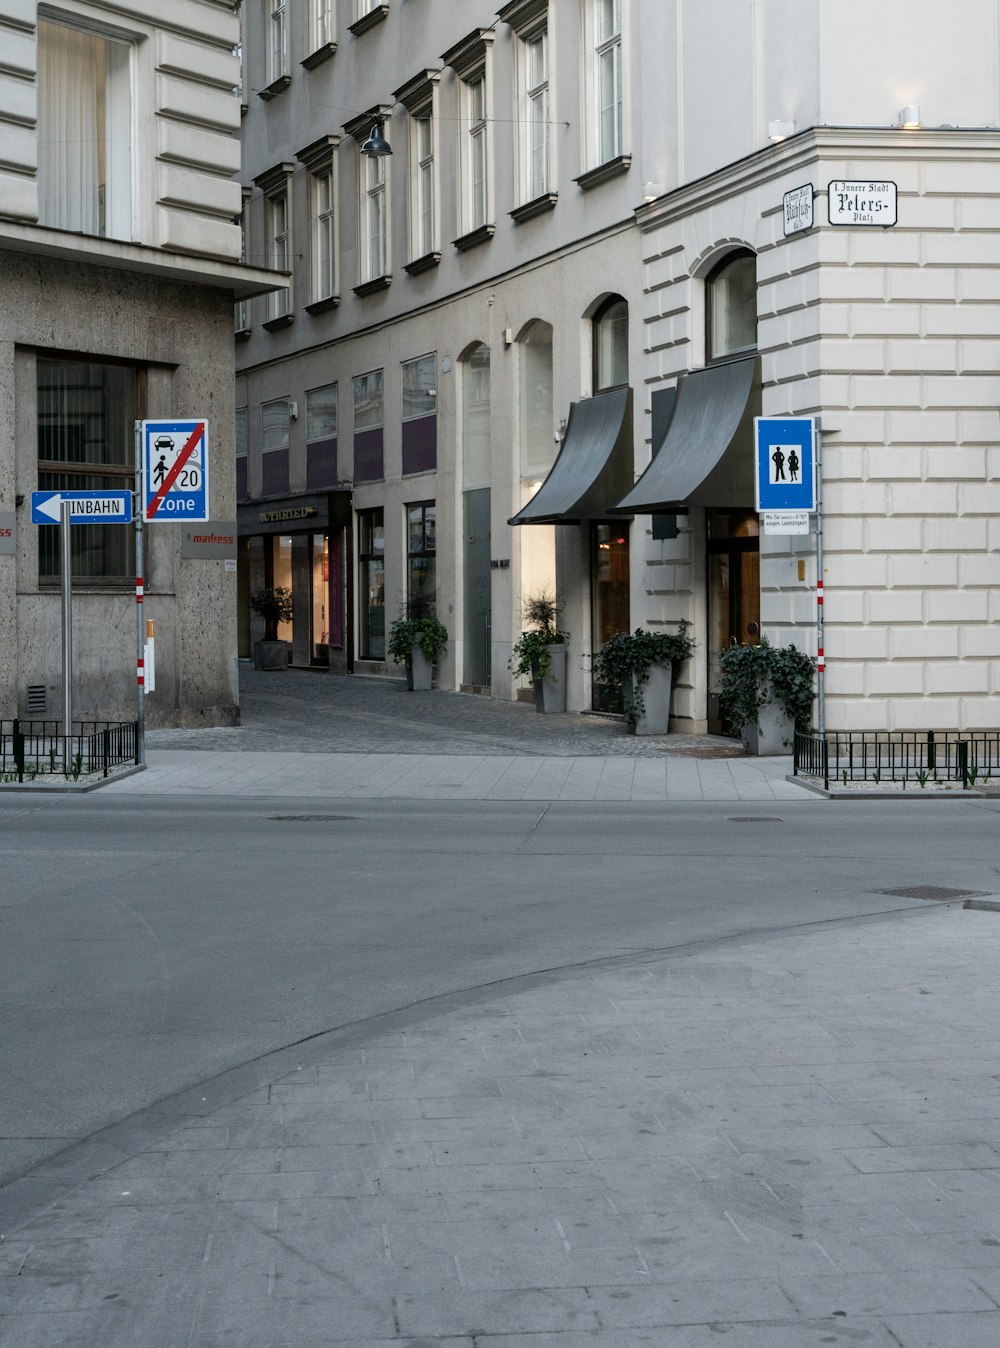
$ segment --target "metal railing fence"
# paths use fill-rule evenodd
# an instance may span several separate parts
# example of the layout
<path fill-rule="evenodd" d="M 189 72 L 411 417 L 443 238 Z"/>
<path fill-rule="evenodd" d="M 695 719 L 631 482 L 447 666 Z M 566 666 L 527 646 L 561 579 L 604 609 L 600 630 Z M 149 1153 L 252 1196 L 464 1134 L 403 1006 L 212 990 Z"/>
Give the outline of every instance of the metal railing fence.
<path fill-rule="evenodd" d="M 22 781 L 43 776 L 63 776 L 70 780 L 97 774 L 107 778 L 111 769 L 138 762 L 138 722 L 98 721 L 75 722 L 68 746 L 64 742 L 62 722 L 56 719 L 30 720 L 16 718 L 12 720 L 0 720 L 0 781 Z"/>
<path fill-rule="evenodd" d="M 827 731 L 821 735 L 815 731 L 795 733 L 793 753 L 793 774 L 823 779 L 824 789 L 837 784 L 848 785 L 852 782 L 888 782 L 920 788 L 934 783 L 959 781 L 966 790 L 987 779 L 1000 778 L 1000 730 L 953 731 Z"/>

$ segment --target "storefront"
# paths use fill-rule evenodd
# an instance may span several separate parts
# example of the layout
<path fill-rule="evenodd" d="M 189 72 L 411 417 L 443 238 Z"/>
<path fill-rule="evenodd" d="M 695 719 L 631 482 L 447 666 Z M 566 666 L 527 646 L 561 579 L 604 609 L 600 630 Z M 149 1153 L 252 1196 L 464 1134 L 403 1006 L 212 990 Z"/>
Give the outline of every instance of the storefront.
<path fill-rule="evenodd" d="M 238 507 L 239 551 L 240 657 L 250 659 L 261 633 L 249 602 L 257 590 L 283 588 L 291 592 L 293 609 L 291 621 L 279 625 L 278 638 L 289 643 L 289 664 L 300 667 L 327 668 L 340 673 L 352 669 L 350 580 L 351 536 L 351 492 L 342 491 L 289 497 L 275 502 L 258 502 Z"/>

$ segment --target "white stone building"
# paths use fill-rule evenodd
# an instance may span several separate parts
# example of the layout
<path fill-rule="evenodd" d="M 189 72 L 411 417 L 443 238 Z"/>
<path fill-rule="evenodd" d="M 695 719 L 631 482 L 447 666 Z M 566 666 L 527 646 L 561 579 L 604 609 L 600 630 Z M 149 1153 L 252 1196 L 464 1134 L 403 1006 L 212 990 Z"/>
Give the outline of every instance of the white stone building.
<path fill-rule="evenodd" d="M 234 301 L 269 289 L 282 279 L 240 265 L 239 102 L 238 22 L 232 0 L 174 0 L 169 6 L 111 0 L 0 0 L 0 613 L 0 716 L 59 716 L 61 643 L 58 527 L 31 524 L 31 492 L 44 489 L 131 490 L 134 484 L 134 420 L 207 417 L 210 428 L 210 511 L 234 533 L 235 509 L 232 313 Z M 147 698 L 148 723 L 232 722 L 239 714 L 236 675 L 236 576 L 221 559 L 187 556 L 177 522 L 146 526 L 145 614 L 156 623 L 157 690 Z M 74 706 L 78 719 L 125 719 L 136 715 L 136 576 L 134 531 L 125 524 L 72 525 L 74 612 Z"/>
<path fill-rule="evenodd" d="M 997 216 L 1000 85 L 995 5 L 980 0 L 943 7 L 883 0 L 513 0 L 500 8 L 402 0 L 256 0 L 245 5 L 245 247 L 252 262 L 293 270 L 290 298 L 250 303 L 239 315 L 240 522 L 244 584 L 288 583 L 294 591 L 293 661 L 381 671 L 385 628 L 408 598 L 431 590 L 452 638 L 439 682 L 514 696 L 506 665 L 525 594 L 554 588 L 571 638 L 569 706 L 599 705 L 587 657 L 611 632 L 691 620 L 699 647 L 673 696 L 677 728 L 717 727 L 717 654 L 732 639 L 816 646 L 816 537 L 761 534 L 753 492 L 752 416 L 815 416 L 821 421 L 826 613 L 826 724 L 833 728 L 973 728 L 1000 724 L 997 485 L 1000 468 L 1000 279 Z M 392 156 L 361 153 L 374 131 L 384 133 Z M 797 189 L 804 216 L 785 215 L 784 197 Z"/>

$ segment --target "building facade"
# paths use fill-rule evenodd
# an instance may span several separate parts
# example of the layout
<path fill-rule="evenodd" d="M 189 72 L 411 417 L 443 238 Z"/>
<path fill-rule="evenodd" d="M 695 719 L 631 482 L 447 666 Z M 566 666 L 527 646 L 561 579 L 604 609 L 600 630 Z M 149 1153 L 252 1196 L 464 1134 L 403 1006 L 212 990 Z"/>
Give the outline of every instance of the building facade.
<path fill-rule="evenodd" d="M 0 0 L 0 552 L 0 609 L 5 637 L 0 646 L 0 715 L 57 716 L 62 675 L 59 526 L 32 524 L 31 493 L 38 490 L 131 491 L 135 484 L 135 420 L 206 418 L 210 428 L 210 513 L 235 533 L 234 415 L 232 333 L 233 301 L 269 289 L 282 279 L 240 265 L 239 99 L 238 20 L 230 0 L 177 0 L 170 7 L 74 0 L 43 6 L 32 0 Z M 180 523 L 150 523 L 145 530 L 145 613 L 155 623 L 158 679 L 145 707 L 148 723 L 230 723 L 238 717 L 236 666 L 236 573 L 223 560 L 187 555 Z M 71 525 L 75 710 L 79 719 L 130 719 L 136 708 L 136 540 L 126 524 Z"/>
<path fill-rule="evenodd" d="M 1000 96 L 994 5 L 964 0 L 957 15 L 891 0 L 875 9 L 823 0 L 513 0 L 502 7 L 316 0 L 295 8 L 267 0 L 245 5 L 244 248 L 254 265 L 292 269 L 288 298 L 254 301 L 237 315 L 241 590 L 286 583 L 294 594 L 292 661 L 383 673 L 385 629 L 408 603 L 431 601 L 452 635 L 439 683 L 515 697 L 507 663 L 526 595 L 555 593 L 570 640 L 568 706 L 602 707 L 588 658 L 614 631 L 691 622 L 699 646 L 676 680 L 675 726 L 719 729 L 718 653 L 733 641 L 792 642 L 816 654 L 819 580 L 825 591 L 825 721 L 831 728 L 971 728 L 998 724 L 997 502 L 1000 286 L 994 221 Z M 817 418 L 825 557 L 819 576 L 815 518 L 806 534 L 764 533 L 755 507 L 753 421 L 756 416 Z M 244 604 L 242 649 L 255 635 Z"/>

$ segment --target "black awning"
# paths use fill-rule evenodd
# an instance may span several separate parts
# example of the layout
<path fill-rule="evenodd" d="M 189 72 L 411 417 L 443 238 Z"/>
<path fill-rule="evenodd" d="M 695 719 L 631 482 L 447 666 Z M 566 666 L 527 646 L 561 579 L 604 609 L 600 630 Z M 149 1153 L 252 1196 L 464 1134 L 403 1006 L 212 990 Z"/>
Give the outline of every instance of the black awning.
<path fill-rule="evenodd" d="M 756 355 L 697 370 L 681 378 L 665 434 L 644 474 L 611 510 L 611 514 L 646 514 L 680 510 L 692 506 L 752 506 L 754 499 L 753 460 L 753 417 L 759 414 L 760 392 Z"/>
<path fill-rule="evenodd" d="M 532 499 L 509 521 L 510 525 L 565 523 L 608 519 L 610 506 L 622 498 L 633 478 L 632 419 L 632 394 L 629 388 L 618 388 L 571 404 L 566 430 L 559 453 L 545 480 Z"/>

